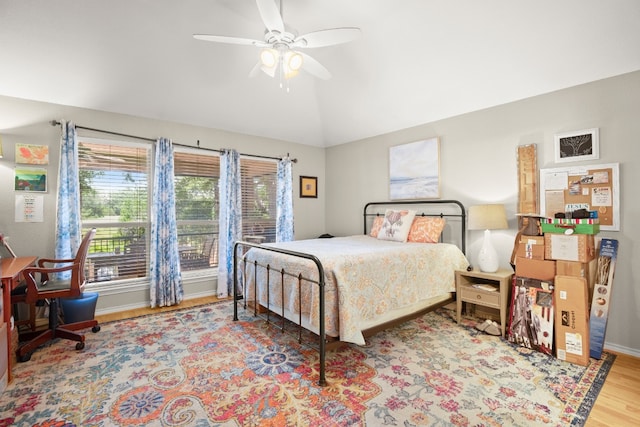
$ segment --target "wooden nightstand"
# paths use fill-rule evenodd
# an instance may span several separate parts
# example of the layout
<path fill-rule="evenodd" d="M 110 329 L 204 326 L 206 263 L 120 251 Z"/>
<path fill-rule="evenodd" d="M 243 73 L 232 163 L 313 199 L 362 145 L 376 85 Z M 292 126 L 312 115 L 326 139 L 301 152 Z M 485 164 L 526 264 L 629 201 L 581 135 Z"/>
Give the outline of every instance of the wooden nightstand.
<path fill-rule="evenodd" d="M 512 283 L 513 271 L 509 270 L 499 270 L 494 273 L 485 273 L 478 270 L 467 271 L 458 269 L 455 273 L 457 297 L 457 322 L 460 323 L 463 302 L 494 308 L 499 310 L 502 336 L 505 337 L 508 304 L 510 291 Z M 486 290 L 482 287 L 493 288 L 496 290 Z"/>

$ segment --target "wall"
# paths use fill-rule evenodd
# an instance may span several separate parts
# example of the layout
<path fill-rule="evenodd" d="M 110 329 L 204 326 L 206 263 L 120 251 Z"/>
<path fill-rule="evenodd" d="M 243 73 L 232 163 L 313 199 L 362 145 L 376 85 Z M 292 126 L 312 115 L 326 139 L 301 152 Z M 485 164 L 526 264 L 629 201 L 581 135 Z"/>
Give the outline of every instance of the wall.
<path fill-rule="evenodd" d="M 606 337 L 606 348 L 640 356 L 640 335 L 634 325 L 640 324 L 640 264 L 632 261 L 640 259 L 640 200 L 636 183 L 640 182 L 640 71 L 544 95 L 423 125 L 376 137 L 328 148 L 326 152 L 327 197 L 326 202 L 327 232 L 336 235 L 361 234 L 362 208 L 366 202 L 388 200 L 388 167 L 389 147 L 436 136 L 440 137 L 441 199 L 458 199 L 468 206 L 481 203 L 506 203 L 510 230 L 492 233 L 501 258 L 501 267 L 508 268 L 516 227 L 517 175 L 516 150 L 519 145 L 536 144 L 539 168 L 554 167 L 554 133 L 592 128 L 600 129 L 600 159 L 591 163 L 620 163 L 621 232 L 603 232 L 598 236 L 618 239 L 620 247 Z M 468 231 L 467 253 L 473 265 L 482 240 L 482 231 Z M 569 165 L 587 164 L 575 162 Z"/>
<path fill-rule="evenodd" d="M 242 153 L 279 157 L 288 154 L 299 160 L 293 167 L 295 235 L 298 239 L 318 236 L 324 232 L 324 202 L 326 191 L 324 185 L 325 168 L 324 149 L 303 145 L 169 122 L 152 120 L 122 115 L 0 96 L 0 136 L 2 140 L 4 155 L 0 160 L 0 232 L 8 236 L 11 246 L 18 255 L 32 254 L 41 257 L 52 257 L 54 253 L 57 176 L 59 160 L 60 127 L 48 124 L 52 120 L 71 120 L 80 126 L 108 130 L 147 138 L 168 137 L 177 143 L 195 146 L 198 139 L 203 148 L 233 148 Z M 44 195 L 44 222 L 26 223 L 15 222 L 14 210 L 15 202 L 14 181 L 15 143 L 49 145 L 48 190 Z M 108 291 L 101 291 L 97 309 L 98 313 L 117 311 L 127 308 L 148 306 L 149 294 L 147 287 L 139 287 L 132 293 L 125 287 L 114 287 Z M 204 295 L 215 295 L 216 283 L 215 277 L 184 278 L 185 298 Z M 317 199 L 299 199 L 299 175 L 317 176 L 320 184 Z M 115 138 L 108 135 L 79 130 L 81 135 Z"/>

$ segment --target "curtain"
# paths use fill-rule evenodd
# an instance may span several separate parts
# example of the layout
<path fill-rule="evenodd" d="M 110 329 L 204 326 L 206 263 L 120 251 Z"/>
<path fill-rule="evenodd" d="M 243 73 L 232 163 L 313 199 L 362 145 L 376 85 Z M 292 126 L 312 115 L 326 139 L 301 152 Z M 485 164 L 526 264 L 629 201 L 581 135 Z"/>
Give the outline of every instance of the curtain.
<path fill-rule="evenodd" d="M 81 220 L 79 167 L 77 135 L 75 125 L 71 122 L 62 121 L 61 125 L 60 160 L 58 178 L 58 187 L 56 220 L 55 259 L 71 259 L 75 257 L 82 239 Z M 59 274 L 66 278 L 70 277 L 70 271 Z"/>
<path fill-rule="evenodd" d="M 150 260 L 150 302 L 152 308 L 179 304 L 183 299 L 184 294 L 182 284 L 178 245 L 175 197 L 173 147 L 170 139 L 158 138 L 156 148 L 151 215 Z"/>
<path fill-rule="evenodd" d="M 233 295 L 233 255 L 234 243 L 242 238 L 242 211 L 241 188 L 240 155 L 234 150 L 223 150 L 220 159 L 220 169 L 219 192 L 220 196 L 219 207 L 219 250 L 218 297 L 225 297 Z"/>
<path fill-rule="evenodd" d="M 276 242 L 283 242 L 292 241 L 294 237 L 293 210 L 292 181 L 292 162 L 288 156 L 279 161 L 277 167 L 277 186 L 276 209 Z"/>

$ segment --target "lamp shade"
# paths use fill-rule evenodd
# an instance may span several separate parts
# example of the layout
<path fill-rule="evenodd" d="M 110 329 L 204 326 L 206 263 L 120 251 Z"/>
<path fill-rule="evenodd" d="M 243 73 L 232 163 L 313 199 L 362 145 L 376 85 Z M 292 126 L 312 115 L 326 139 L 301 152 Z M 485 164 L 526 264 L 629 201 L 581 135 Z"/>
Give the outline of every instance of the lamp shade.
<path fill-rule="evenodd" d="M 505 208 L 503 204 L 487 204 L 483 205 L 470 206 L 468 214 L 469 214 L 468 229 L 471 230 L 483 230 L 506 229 L 508 228 Z"/>

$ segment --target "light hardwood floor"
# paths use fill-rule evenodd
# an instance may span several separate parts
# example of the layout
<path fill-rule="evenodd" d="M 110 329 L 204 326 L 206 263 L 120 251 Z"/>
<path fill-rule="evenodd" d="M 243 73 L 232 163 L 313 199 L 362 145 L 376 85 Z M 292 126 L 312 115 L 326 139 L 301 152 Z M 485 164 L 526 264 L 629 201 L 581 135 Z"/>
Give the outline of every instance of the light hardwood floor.
<path fill-rule="evenodd" d="M 638 425 L 640 418 L 640 358 L 618 353 L 617 357 L 607 377 L 603 388 L 600 392 L 594 406 L 591 411 L 585 427 L 594 427 L 627 426 Z M 183 301 L 178 307 L 167 307 L 151 309 L 147 308 L 138 309 L 105 315 L 95 316 L 99 322 L 104 322 L 118 320 L 190 307 L 218 301 L 217 297 L 206 297 L 187 300 Z"/>

